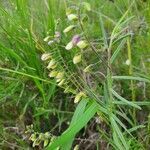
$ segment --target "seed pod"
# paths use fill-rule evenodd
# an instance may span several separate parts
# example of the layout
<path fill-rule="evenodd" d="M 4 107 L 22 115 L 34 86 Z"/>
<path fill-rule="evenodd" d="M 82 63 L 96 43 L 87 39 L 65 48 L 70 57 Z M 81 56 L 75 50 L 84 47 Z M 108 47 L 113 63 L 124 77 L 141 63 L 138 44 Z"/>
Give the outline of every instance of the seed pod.
<path fill-rule="evenodd" d="M 63 32 L 66 33 L 74 29 L 75 27 L 75 25 L 71 25 L 69 26 L 66 28 L 65 28 Z"/>
<path fill-rule="evenodd" d="M 65 48 L 67 50 L 71 50 L 73 48 L 73 44 L 72 41 L 68 43 Z"/>
<path fill-rule="evenodd" d="M 73 14 L 69 14 L 67 17 L 69 21 L 76 20 L 78 19 L 77 15 Z"/>
<path fill-rule="evenodd" d="M 58 72 L 54 70 L 49 73 L 49 77 L 56 77 L 58 73 Z"/>
<path fill-rule="evenodd" d="M 77 46 L 81 49 L 83 49 L 87 47 L 87 42 L 85 41 L 79 41 L 77 44 Z"/>
<path fill-rule="evenodd" d="M 42 53 L 41 59 L 42 61 L 46 61 L 50 59 L 51 58 L 51 54 L 49 53 L 44 53 L 43 55 Z"/>
<path fill-rule="evenodd" d="M 74 64 L 76 64 L 80 62 L 81 62 L 81 54 L 79 55 L 74 56 L 73 61 Z"/>

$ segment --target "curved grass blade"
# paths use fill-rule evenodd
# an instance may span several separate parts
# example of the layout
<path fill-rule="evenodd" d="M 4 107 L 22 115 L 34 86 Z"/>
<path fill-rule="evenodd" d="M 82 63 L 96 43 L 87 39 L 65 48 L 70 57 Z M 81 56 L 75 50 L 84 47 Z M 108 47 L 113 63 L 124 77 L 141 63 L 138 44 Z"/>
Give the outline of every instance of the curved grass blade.
<path fill-rule="evenodd" d="M 138 81 L 150 83 L 150 80 L 149 80 L 145 78 L 140 77 L 128 76 L 112 76 L 113 79 L 122 80 L 137 80 Z"/>
<path fill-rule="evenodd" d="M 111 90 L 113 95 L 120 100 L 125 103 L 129 105 L 130 106 L 134 107 L 141 110 L 141 107 L 140 107 L 136 104 L 127 100 L 121 96 L 116 92 L 112 89 L 113 90 Z"/>
<path fill-rule="evenodd" d="M 72 125 L 59 137 L 55 140 L 54 141 L 54 142 L 47 147 L 47 150 L 51 150 L 56 148 L 59 147 L 63 148 L 67 142 L 75 136 L 88 122 L 95 114 L 97 111 L 97 104 L 96 102 L 92 102 L 90 105 L 83 114 L 79 116 L 76 122 L 77 123 L 72 123 Z"/>

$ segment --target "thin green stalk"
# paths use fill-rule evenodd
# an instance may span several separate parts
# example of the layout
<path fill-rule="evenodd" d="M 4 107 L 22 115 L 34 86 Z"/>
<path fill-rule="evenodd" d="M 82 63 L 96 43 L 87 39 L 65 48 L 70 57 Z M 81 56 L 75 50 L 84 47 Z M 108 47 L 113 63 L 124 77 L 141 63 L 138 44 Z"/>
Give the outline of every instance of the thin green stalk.
<path fill-rule="evenodd" d="M 129 64 L 129 75 L 132 76 L 133 74 L 132 59 L 132 52 L 131 48 L 130 37 L 128 37 L 127 40 L 127 45 L 128 55 L 128 59 L 130 63 Z M 131 79 L 130 83 L 132 98 L 133 103 L 135 100 L 135 94 L 134 81 L 132 80 Z M 134 120 L 134 124 L 136 121 L 136 111 L 134 108 L 132 114 L 134 116 L 132 116 Z"/>

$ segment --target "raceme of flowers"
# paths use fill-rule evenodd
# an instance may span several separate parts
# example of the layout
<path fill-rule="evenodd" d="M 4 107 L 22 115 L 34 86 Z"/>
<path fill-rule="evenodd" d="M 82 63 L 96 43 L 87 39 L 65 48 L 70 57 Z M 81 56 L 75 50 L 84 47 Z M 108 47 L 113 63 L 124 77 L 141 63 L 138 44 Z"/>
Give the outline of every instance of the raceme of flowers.
<path fill-rule="evenodd" d="M 51 78 L 55 78 L 56 80 L 57 85 L 64 88 L 65 87 L 66 87 L 64 92 L 66 92 L 68 91 L 68 87 L 64 86 L 68 83 L 67 82 L 66 76 L 64 71 L 59 71 L 61 70 L 57 68 L 58 63 L 57 62 L 53 57 L 51 53 L 45 53 L 41 55 L 41 60 L 48 63 L 47 68 L 49 71 L 49 72 L 48 76 Z M 71 40 L 66 44 L 65 49 L 69 51 L 74 50 L 75 46 L 78 50 L 78 51 L 74 56 L 72 60 L 74 65 L 81 63 L 82 59 L 82 51 L 88 48 L 88 43 L 83 37 L 78 34 L 74 34 L 76 35 L 73 35 Z M 77 22 L 79 19 L 78 15 L 74 13 L 72 13 L 72 11 L 69 7 L 66 11 L 67 18 L 68 20 L 71 24 L 63 30 L 64 35 L 66 35 L 70 33 L 70 32 L 78 27 Z M 50 36 L 45 37 L 44 40 L 50 46 L 52 46 L 54 44 L 58 44 L 60 41 L 62 36 L 60 32 L 56 31 L 53 37 L 53 38 Z M 81 91 L 79 91 L 74 93 L 75 95 L 74 103 L 78 103 L 83 97 L 87 97 L 86 96 L 85 92 Z M 83 3 L 83 4 L 87 11 L 90 11 L 91 9 L 89 4 L 84 2 Z M 90 67 L 90 66 L 87 66 L 83 71 L 87 73 Z"/>

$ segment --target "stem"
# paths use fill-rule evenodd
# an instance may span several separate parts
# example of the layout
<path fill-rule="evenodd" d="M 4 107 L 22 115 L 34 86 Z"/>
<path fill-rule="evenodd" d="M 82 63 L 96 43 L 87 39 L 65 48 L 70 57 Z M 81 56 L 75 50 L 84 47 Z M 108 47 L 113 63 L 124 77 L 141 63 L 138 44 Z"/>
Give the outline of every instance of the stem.
<path fill-rule="evenodd" d="M 129 63 L 130 61 L 129 68 L 129 75 L 132 76 L 133 74 L 132 59 L 132 54 L 130 41 L 130 37 L 128 37 L 127 42 L 128 57 Z M 132 100 L 134 103 L 135 99 L 135 95 L 134 82 L 135 81 L 131 80 L 130 86 L 131 88 Z M 136 122 L 136 118 L 135 120 L 136 116 L 136 111 L 134 108 L 132 114 L 133 115 L 134 123 Z"/>

